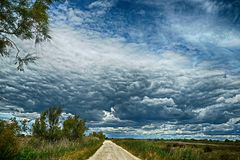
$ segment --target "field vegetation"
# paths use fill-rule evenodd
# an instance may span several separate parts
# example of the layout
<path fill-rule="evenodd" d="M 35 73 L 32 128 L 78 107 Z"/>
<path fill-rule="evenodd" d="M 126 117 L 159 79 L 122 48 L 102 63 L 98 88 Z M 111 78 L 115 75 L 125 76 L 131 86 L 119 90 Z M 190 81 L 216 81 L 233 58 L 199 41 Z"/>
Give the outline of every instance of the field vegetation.
<path fill-rule="evenodd" d="M 101 146 L 103 141 L 97 138 L 93 137 L 85 137 L 80 141 L 69 141 L 68 139 L 64 139 L 54 142 L 49 142 L 45 140 L 42 140 L 29 138 L 23 137 L 25 138 L 19 138 L 20 145 L 19 150 L 16 157 L 15 156 L 15 160 L 53 160 L 57 159 L 62 160 L 85 160 L 95 153 L 96 150 Z"/>
<path fill-rule="evenodd" d="M 95 132 L 85 137 L 84 133 L 86 130 L 85 121 L 81 119 L 76 115 L 70 116 L 65 120 L 61 127 L 60 121 L 60 117 L 62 112 L 61 108 L 57 107 L 50 107 L 49 109 L 41 113 L 41 116 L 36 120 L 32 127 L 31 132 L 32 134 L 28 136 L 21 134 L 29 130 L 24 119 L 21 126 L 14 118 L 9 121 L 0 121 L 0 159 L 3 160 L 53 160 L 57 159 L 64 160 L 84 160 L 91 156 L 102 144 L 105 138 L 104 134 L 100 132 L 98 133 Z"/>
<path fill-rule="evenodd" d="M 145 140 L 123 139 L 116 139 L 112 141 L 121 146 L 136 156 L 144 160 L 240 160 L 240 142 L 229 142 L 231 141 L 224 142 L 218 141 L 219 142 L 203 140 L 201 141 L 191 140 L 184 140 L 186 141 L 181 140 L 177 141 L 175 140 L 171 141 L 163 140 Z"/>

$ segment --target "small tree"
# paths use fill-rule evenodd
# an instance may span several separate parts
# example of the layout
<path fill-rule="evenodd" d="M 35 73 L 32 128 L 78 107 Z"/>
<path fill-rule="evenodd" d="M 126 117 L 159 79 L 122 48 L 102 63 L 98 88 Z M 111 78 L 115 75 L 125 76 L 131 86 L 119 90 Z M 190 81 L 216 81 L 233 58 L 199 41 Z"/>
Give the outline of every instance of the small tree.
<path fill-rule="evenodd" d="M 13 129 L 14 134 L 16 135 L 20 135 L 21 128 L 20 127 L 18 124 L 18 120 L 17 122 L 16 117 L 12 118 L 11 118 L 8 124 L 8 126 L 12 131 Z"/>
<path fill-rule="evenodd" d="M 30 120 L 24 119 L 20 121 L 21 123 L 21 130 L 23 133 L 27 133 L 29 129 L 28 125 L 29 121 Z"/>
<path fill-rule="evenodd" d="M 85 125 L 85 122 L 78 117 L 80 116 L 76 116 L 76 115 L 74 116 L 69 116 L 67 120 L 64 121 L 63 126 L 63 133 L 65 137 L 71 140 L 82 139 L 83 136 L 86 129 L 87 129 Z"/>
<path fill-rule="evenodd" d="M 41 138 L 45 138 L 45 137 L 47 133 L 46 117 L 46 113 L 44 112 L 42 112 L 40 116 L 41 117 L 36 119 L 34 125 L 33 123 L 33 127 L 32 132 L 33 136 Z"/>
<path fill-rule="evenodd" d="M 62 111 L 63 110 L 59 107 L 53 106 L 55 107 L 51 107 L 46 111 L 41 113 L 41 114 L 40 118 L 36 119 L 34 124 L 33 125 L 33 136 L 43 138 L 50 141 L 55 141 L 60 139 L 61 137 L 61 130 L 59 122 L 59 119 L 61 115 Z"/>
<path fill-rule="evenodd" d="M 99 138 L 100 140 L 104 140 L 106 137 L 103 132 L 93 132 L 91 135 L 91 136 Z"/>

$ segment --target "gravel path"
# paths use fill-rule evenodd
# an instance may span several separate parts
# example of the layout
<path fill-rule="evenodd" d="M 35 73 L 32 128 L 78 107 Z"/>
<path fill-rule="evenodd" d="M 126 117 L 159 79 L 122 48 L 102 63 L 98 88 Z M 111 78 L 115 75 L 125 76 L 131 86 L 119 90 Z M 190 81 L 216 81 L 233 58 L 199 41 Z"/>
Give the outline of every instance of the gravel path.
<path fill-rule="evenodd" d="M 91 157 L 87 160 L 140 160 L 140 159 L 134 156 L 130 153 L 121 147 L 112 142 L 113 141 L 105 140 L 103 144 L 92 157 Z"/>

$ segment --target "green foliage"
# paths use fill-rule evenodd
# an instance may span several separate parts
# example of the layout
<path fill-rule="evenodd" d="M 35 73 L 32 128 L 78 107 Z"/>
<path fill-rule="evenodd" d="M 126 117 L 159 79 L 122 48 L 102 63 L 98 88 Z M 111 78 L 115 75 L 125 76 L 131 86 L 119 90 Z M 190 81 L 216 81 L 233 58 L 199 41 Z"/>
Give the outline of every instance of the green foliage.
<path fill-rule="evenodd" d="M 14 36 L 21 39 L 34 39 L 36 44 L 37 43 L 44 41 L 51 38 L 49 35 L 49 17 L 48 12 L 49 6 L 56 0 L 34 0 L 36 1 L 28 0 L 1 0 L 0 3 L 0 55 L 3 56 L 9 55 L 9 48 L 15 48 L 17 52 L 16 54 L 16 58 L 18 65 L 18 70 L 23 70 L 23 65 L 33 61 L 37 58 L 29 54 L 22 59 L 19 55 L 20 50 L 19 49 L 13 40 Z"/>
<path fill-rule="evenodd" d="M 94 133 L 90 134 L 90 136 L 96 137 L 100 139 L 100 140 L 104 140 L 106 137 L 103 132 L 92 132 Z"/>
<path fill-rule="evenodd" d="M 47 133 L 47 125 L 45 121 L 46 121 L 46 114 L 44 111 L 42 114 L 41 112 L 40 118 L 38 118 L 36 119 L 34 125 L 33 123 L 33 128 L 32 132 L 33 136 L 41 138 L 44 138 Z"/>
<path fill-rule="evenodd" d="M 71 140 L 81 139 L 83 136 L 86 129 L 85 122 L 78 117 L 80 116 L 76 116 L 76 115 L 74 116 L 69 116 L 67 120 L 64 121 L 63 126 L 63 133 L 65 137 Z"/>
<path fill-rule="evenodd" d="M 95 138 L 87 137 L 85 137 L 85 138 L 81 144 L 81 148 L 77 150 L 70 152 L 66 154 L 62 157 L 61 156 L 60 160 L 85 160 L 87 159 L 95 153 L 101 146 L 103 142 L 104 141 L 99 140 Z"/>
<path fill-rule="evenodd" d="M 44 112 L 42 112 L 39 118 L 35 120 L 32 131 L 33 137 L 19 137 L 20 131 L 25 132 L 28 130 L 27 123 L 29 122 L 26 120 L 21 120 L 21 127 L 19 127 L 16 118 L 12 119 L 8 122 L 0 121 L 0 160 L 25 160 L 44 159 L 48 160 L 54 158 L 64 156 L 65 153 L 74 151 L 74 153 L 76 149 L 84 149 L 79 152 L 75 152 L 82 157 L 88 157 L 94 153 L 101 145 L 102 141 L 98 139 L 84 139 L 84 133 L 86 129 L 85 122 L 78 117 L 80 116 L 70 116 L 65 120 L 62 129 L 60 126 L 60 117 L 63 110 L 59 107 L 54 106 L 50 108 Z M 81 141 L 68 141 L 71 140 L 75 140 L 77 139 L 81 139 Z"/>
<path fill-rule="evenodd" d="M 61 107 L 53 106 L 54 107 L 50 107 L 44 114 L 46 114 L 46 115 L 48 119 L 50 129 L 51 128 L 52 128 L 59 125 L 59 118 L 62 112 L 62 111 Z"/>
<path fill-rule="evenodd" d="M 67 139 L 62 139 L 54 143 L 44 140 L 42 140 L 34 138 L 28 139 L 27 137 L 23 137 L 25 138 L 22 138 L 24 142 L 25 143 L 21 145 L 20 151 L 15 160 L 47 160 L 54 159 L 67 160 L 82 159 L 84 160 L 91 156 L 101 145 L 102 141 L 95 139 L 93 139 L 86 137 L 81 141 L 70 141 Z"/>
<path fill-rule="evenodd" d="M 11 118 L 10 121 L 9 121 L 7 126 L 13 131 L 15 135 L 19 135 L 21 130 L 20 126 L 19 126 L 17 121 L 15 117 L 13 118 Z"/>
<path fill-rule="evenodd" d="M 18 130 L 16 125 L 15 122 L 10 122 L 0 121 L 0 159 L 5 160 L 11 160 L 15 158 L 17 156 L 19 148 L 18 142 L 16 138 L 16 131 Z"/>
<path fill-rule="evenodd" d="M 21 125 L 21 131 L 26 133 L 29 129 L 28 125 L 29 121 L 30 120 L 25 119 L 20 121 Z"/>
<path fill-rule="evenodd" d="M 85 122 L 78 117 L 80 116 L 69 116 L 63 123 L 63 127 L 61 128 L 60 126 L 59 119 L 63 110 L 59 107 L 54 106 L 56 107 L 51 107 L 46 111 L 41 113 L 41 114 L 40 118 L 36 119 L 34 124 L 33 125 L 33 136 L 50 141 L 54 142 L 61 139 L 66 138 L 70 140 L 82 139 L 83 136 L 86 129 Z"/>
<path fill-rule="evenodd" d="M 141 140 L 125 139 L 120 140 L 114 140 L 114 142 L 126 149 L 136 156 L 142 159 L 147 160 L 240 160 L 239 144 L 220 142 L 200 141 L 200 143 L 195 140 L 187 140 L 187 142 L 174 140 L 170 141 L 166 140 Z"/>
<path fill-rule="evenodd" d="M 33 136 L 37 137 L 51 141 L 55 141 L 60 139 L 62 135 L 61 134 L 61 130 L 59 122 L 59 119 L 62 112 L 62 109 L 59 107 L 53 106 L 55 107 L 51 107 L 46 111 L 41 113 L 41 114 L 40 118 L 36 119 L 34 124 L 33 125 Z"/>
<path fill-rule="evenodd" d="M 46 119 L 47 117 L 49 128 L 48 126 L 47 134 L 45 135 L 48 140 L 53 141 L 59 140 L 61 137 L 61 130 L 59 122 L 60 115 L 61 117 L 62 109 L 60 107 L 54 106 L 55 107 L 51 107 L 44 113 L 42 114 L 46 114 Z"/>
<path fill-rule="evenodd" d="M 201 152 L 198 152 L 196 149 L 195 151 L 192 149 L 187 147 L 185 148 L 177 148 L 172 155 L 173 159 L 178 160 L 201 160 L 203 159 L 201 155 Z"/>
<path fill-rule="evenodd" d="M 161 160 L 165 157 L 170 156 L 170 154 L 167 150 L 167 152 L 163 149 L 161 147 L 157 146 L 153 143 L 145 141 L 139 140 L 124 140 L 120 141 L 113 141 L 115 142 L 119 145 L 131 152 L 138 157 L 139 157 L 146 160 Z"/>
<path fill-rule="evenodd" d="M 21 150 L 17 156 L 16 160 L 32 160 L 37 159 L 37 155 L 35 151 L 33 149 L 29 148 L 25 148 Z"/>

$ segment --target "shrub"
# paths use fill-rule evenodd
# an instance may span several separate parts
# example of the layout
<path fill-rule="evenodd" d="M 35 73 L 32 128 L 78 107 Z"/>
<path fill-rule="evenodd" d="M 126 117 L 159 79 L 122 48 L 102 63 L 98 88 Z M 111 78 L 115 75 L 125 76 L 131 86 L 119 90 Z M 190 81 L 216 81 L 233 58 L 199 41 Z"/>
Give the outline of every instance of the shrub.
<path fill-rule="evenodd" d="M 63 133 L 65 137 L 71 140 L 82 139 L 83 136 L 86 129 L 85 122 L 78 117 L 80 116 L 76 116 L 76 115 L 74 116 L 69 116 L 67 120 L 64 121 L 63 126 Z"/>
<path fill-rule="evenodd" d="M 0 121 L 0 159 L 5 160 L 10 160 L 14 159 L 17 155 L 18 154 L 19 146 L 18 142 L 15 136 L 16 132 L 15 133 L 16 129 L 15 127 L 18 126 L 14 123 L 8 123 L 4 121 Z"/>

